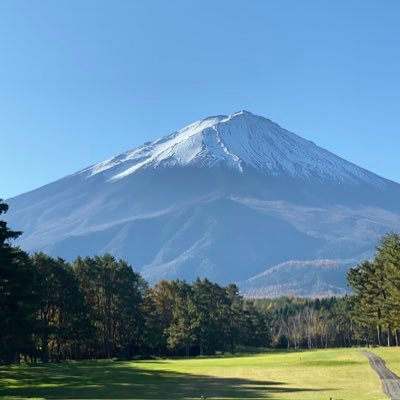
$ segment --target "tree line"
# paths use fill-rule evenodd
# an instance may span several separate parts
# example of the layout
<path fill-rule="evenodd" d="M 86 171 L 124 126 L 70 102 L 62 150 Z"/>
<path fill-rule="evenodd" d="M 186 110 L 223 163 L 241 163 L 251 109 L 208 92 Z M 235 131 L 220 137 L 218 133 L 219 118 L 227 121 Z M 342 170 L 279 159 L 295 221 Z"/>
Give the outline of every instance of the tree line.
<path fill-rule="evenodd" d="M 255 300 L 255 306 L 260 309 L 262 313 L 269 315 L 271 335 L 271 346 L 278 348 L 296 349 L 305 348 L 309 349 L 316 348 L 341 347 L 348 347 L 358 344 L 354 336 L 354 324 L 349 314 L 348 303 L 348 297 L 341 298 L 335 297 L 318 299 L 314 299 L 290 297 L 284 297 L 280 298 Z"/>
<path fill-rule="evenodd" d="M 20 236 L 21 232 L 10 230 L 4 220 L 0 220 L 0 363 L 61 361 L 69 359 L 146 357 L 155 355 L 166 356 L 212 355 L 218 352 L 234 353 L 239 348 L 259 347 L 294 348 L 319 348 L 361 345 L 398 345 L 400 328 L 400 236 L 392 232 L 381 239 L 374 258 L 351 269 L 348 274 L 348 281 L 354 293 L 342 298 L 310 299 L 289 297 L 273 299 L 251 300 L 242 298 L 235 284 L 223 286 L 202 278 L 190 283 L 181 280 L 167 281 L 162 280 L 152 287 L 124 260 L 118 260 L 110 254 L 83 258 L 79 257 L 72 263 L 40 253 L 29 255 L 12 245 L 12 241 Z M 8 211 L 8 206 L 0 200 L 0 215 Z"/>
<path fill-rule="evenodd" d="M 368 344 L 385 345 L 390 346 L 394 344 L 398 347 L 400 339 L 400 234 L 392 232 L 381 238 L 372 260 L 365 261 L 349 271 L 348 280 L 355 294 L 349 299 L 350 307 L 350 314 L 357 327 L 357 337 Z"/>
<path fill-rule="evenodd" d="M 293 348 L 344 347 L 358 345 L 399 346 L 400 342 L 400 235 L 394 232 L 390 232 L 382 237 L 379 241 L 374 257 L 350 269 L 347 275 L 347 279 L 349 286 L 352 290 L 351 294 L 341 298 L 313 299 L 285 298 L 281 299 L 264 299 L 257 302 L 259 308 L 271 312 L 271 330 L 272 346 Z"/>
<path fill-rule="evenodd" d="M 235 285 L 222 286 L 205 279 L 198 279 L 190 284 L 184 281 L 160 281 L 153 288 L 123 260 L 118 260 L 109 254 L 94 257 L 78 258 L 72 263 L 40 253 L 30 256 L 10 243 L 22 233 L 9 230 L 5 221 L 0 222 L 0 363 L 10 363 L 24 360 L 29 362 L 92 358 L 131 358 L 137 356 L 162 355 L 210 355 L 218 352 L 235 352 L 237 346 L 269 346 L 269 332 L 266 317 L 249 302 L 244 300 Z M 7 205 L 0 202 L 0 214 L 7 211 Z"/>

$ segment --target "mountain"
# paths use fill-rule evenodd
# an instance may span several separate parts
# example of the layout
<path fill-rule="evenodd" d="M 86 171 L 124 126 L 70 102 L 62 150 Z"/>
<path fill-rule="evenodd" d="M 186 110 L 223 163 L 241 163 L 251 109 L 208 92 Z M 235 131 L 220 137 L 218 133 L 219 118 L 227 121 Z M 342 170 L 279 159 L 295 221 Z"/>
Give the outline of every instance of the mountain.
<path fill-rule="evenodd" d="M 346 273 L 349 268 L 358 262 L 355 260 L 343 260 L 318 259 L 306 261 L 287 261 L 272 267 L 257 275 L 247 280 L 241 284 L 241 289 L 248 297 L 257 298 L 273 297 L 285 295 L 296 296 L 313 296 L 317 297 L 334 295 L 339 296 L 346 294 Z"/>
<path fill-rule="evenodd" d="M 252 296 L 290 294 L 312 295 L 341 294 L 346 291 L 345 274 L 348 267 L 371 255 L 378 237 L 390 230 L 400 230 L 400 185 L 371 173 L 288 131 L 271 121 L 243 110 L 228 116 L 214 116 L 194 123 L 176 132 L 73 174 L 35 190 L 7 200 L 10 205 L 9 226 L 25 231 L 18 244 L 29 252 L 40 250 L 71 260 L 78 255 L 91 255 L 109 252 L 126 259 L 152 283 L 163 277 L 167 279 L 179 278 L 191 280 L 199 276 L 206 276 L 221 283 L 239 282 L 244 293 Z"/>

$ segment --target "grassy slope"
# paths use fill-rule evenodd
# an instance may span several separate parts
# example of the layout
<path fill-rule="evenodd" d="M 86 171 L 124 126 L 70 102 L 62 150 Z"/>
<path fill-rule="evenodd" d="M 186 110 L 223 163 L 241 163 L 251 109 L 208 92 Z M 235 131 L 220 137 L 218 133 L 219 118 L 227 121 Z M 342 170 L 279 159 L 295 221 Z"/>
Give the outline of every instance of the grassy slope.
<path fill-rule="evenodd" d="M 0 396 L 55 398 L 108 398 L 157 399 L 184 399 L 199 398 L 203 394 L 209 398 L 220 399 L 320 399 L 373 400 L 384 399 L 379 379 L 369 366 L 367 359 L 355 349 L 328 350 L 295 352 L 275 352 L 266 354 L 227 358 L 190 359 L 123 362 L 102 361 L 94 362 L 73 362 L 55 365 L 24 366 L 0 367 Z"/>

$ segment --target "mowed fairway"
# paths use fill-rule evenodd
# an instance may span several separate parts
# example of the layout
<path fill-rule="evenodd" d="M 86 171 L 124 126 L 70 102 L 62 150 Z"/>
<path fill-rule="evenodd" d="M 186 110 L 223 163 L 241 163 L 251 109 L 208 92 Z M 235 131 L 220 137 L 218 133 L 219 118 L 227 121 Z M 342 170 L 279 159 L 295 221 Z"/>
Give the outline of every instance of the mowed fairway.
<path fill-rule="evenodd" d="M 367 358 L 356 349 L 322 350 L 290 352 L 275 352 L 237 357 L 215 358 L 177 359 L 120 362 L 112 361 L 91 361 L 31 366 L 25 365 L 4 367 L 0 367 L 0 396 L 7 398 L 72 398 L 93 399 L 98 398 L 119 399 L 198 399 L 203 395 L 210 399 L 310 399 L 377 400 L 386 398 L 382 392 L 380 380 L 369 365 Z"/>

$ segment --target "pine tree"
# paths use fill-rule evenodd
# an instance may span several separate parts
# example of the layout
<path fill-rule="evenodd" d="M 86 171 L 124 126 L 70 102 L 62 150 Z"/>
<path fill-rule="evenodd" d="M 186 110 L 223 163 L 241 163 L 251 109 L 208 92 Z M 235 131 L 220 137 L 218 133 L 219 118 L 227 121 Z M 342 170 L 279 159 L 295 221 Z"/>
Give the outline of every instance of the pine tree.
<path fill-rule="evenodd" d="M 383 305 L 383 313 L 385 320 L 385 324 L 387 331 L 387 344 L 390 345 L 392 336 L 394 334 L 397 346 L 399 342 L 400 316 L 398 312 L 400 305 L 400 236 L 394 232 L 390 232 L 381 239 L 375 255 L 375 263 L 380 266 L 382 273 L 380 280 L 382 289 L 381 295 L 384 300 Z"/>
<path fill-rule="evenodd" d="M 369 261 L 365 261 L 356 267 L 349 270 L 347 278 L 354 292 L 352 300 L 352 308 L 351 315 L 359 327 L 358 332 L 367 332 L 372 329 L 376 329 L 378 344 L 382 344 L 382 328 L 384 323 L 383 314 L 382 285 L 381 280 L 382 272 L 376 264 Z M 367 340 L 366 336 L 364 339 Z"/>
<path fill-rule="evenodd" d="M 0 220 L 0 334 L 0 361 L 8 363 L 19 361 L 19 353 L 34 353 L 33 349 L 32 334 L 35 328 L 35 316 L 37 301 L 37 296 L 33 287 L 33 272 L 27 255 L 17 247 L 14 247 L 9 243 L 20 236 L 21 232 L 10 230 L 7 226 L 7 221 Z M 9 206 L 0 200 L 0 215 L 7 212 Z"/>
<path fill-rule="evenodd" d="M 40 297 L 38 314 L 39 330 L 38 335 L 40 344 L 41 356 L 42 361 L 46 363 L 50 360 L 54 361 L 68 358 L 74 356 L 75 358 L 79 357 L 81 338 L 88 329 L 88 323 L 86 319 L 85 306 L 82 293 L 79 288 L 78 282 L 70 265 L 60 258 L 55 259 L 43 253 L 37 253 L 32 256 L 32 264 L 34 268 L 36 289 Z"/>
<path fill-rule="evenodd" d="M 170 325 L 166 331 L 168 348 L 172 352 L 179 353 L 183 348 L 186 356 L 189 356 L 195 339 L 194 326 L 194 320 L 196 312 L 193 301 L 192 287 L 184 281 L 178 281 L 172 281 L 172 289 L 175 294 L 174 296 L 173 317 Z"/>
<path fill-rule="evenodd" d="M 97 357 L 122 357 L 126 358 L 132 356 L 135 352 L 139 352 L 144 345 L 143 332 L 145 325 L 142 303 L 147 291 L 147 286 L 142 278 L 123 260 L 117 261 L 110 253 L 92 258 L 77 259 L 74 264 L 74 270 L 79 282 L 80 289 L 83 293 L 88 312 L 88 317 L 95 331 L 93 339 L 93 355 Z"/>
<path fill-rule="evenodd" d="M 365 340 L 369 341 L 369 331 L 376 328 L 377 336 L 377 344 L 383 345 L 385 335 L 387 345 L 391 345 L 393 334 L 398 345 L 399 339 L 400 317 L 397 311 L 400 305 L 400 236 L 392 232 L 382 237 L 377 248 L 373 261 L 366 261 L 354 268 L 350 269 L 348 276 L 348 281 L 354 291 L 354 295 L 351 299 L 352 305 L 352 316 L 356 324 L 356 333 L 360 336 L 365 336 Z"/>

